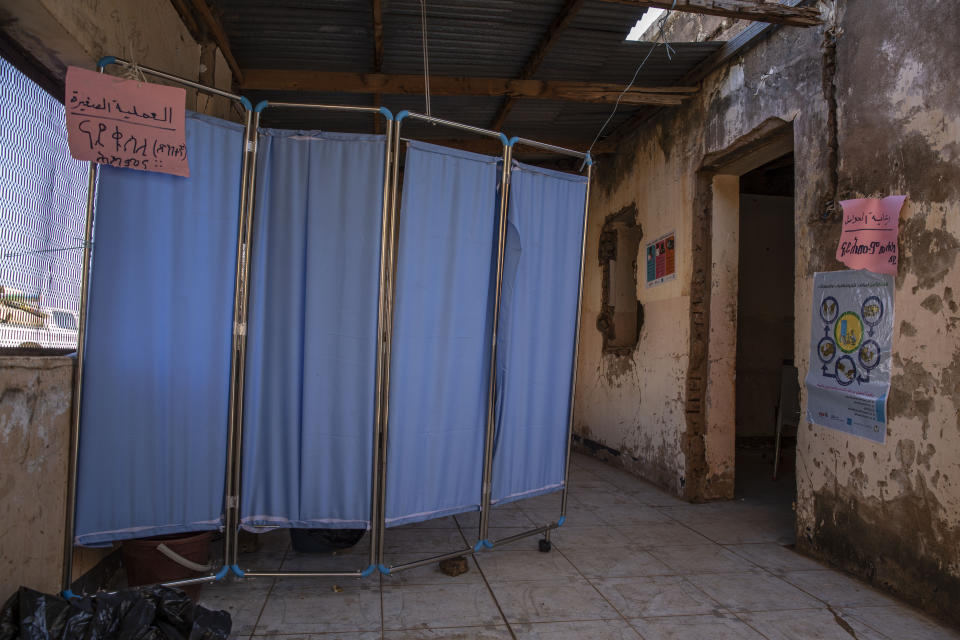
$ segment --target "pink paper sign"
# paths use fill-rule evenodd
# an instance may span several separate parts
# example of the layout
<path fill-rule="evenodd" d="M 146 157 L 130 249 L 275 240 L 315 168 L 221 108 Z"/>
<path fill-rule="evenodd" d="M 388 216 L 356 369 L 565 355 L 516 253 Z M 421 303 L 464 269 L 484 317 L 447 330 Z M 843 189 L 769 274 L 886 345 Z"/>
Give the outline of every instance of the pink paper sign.
<path fill-rule="evenodd" d="M 166 173 L 187 177 L 189 173 L 185 140 L 185 92 L 183 88 L 170 87 L 119 78 L 71 66 L 66 74 L 66 119 L 69 147 L 73 158 L 119 167 Z"/>
<path fill-rule="evenodd" d="M 896 274 L 898 259 L 898 235 L 899 213 L 907 196 L 897 195 L 881 199 L 877 198 L 857 199 L 841 201 L 843 213 L 843 226 L 840 240 L 836 254 L 836 259 L 844 263 L 851 269 L 864 269 L 877 273 Z"/>

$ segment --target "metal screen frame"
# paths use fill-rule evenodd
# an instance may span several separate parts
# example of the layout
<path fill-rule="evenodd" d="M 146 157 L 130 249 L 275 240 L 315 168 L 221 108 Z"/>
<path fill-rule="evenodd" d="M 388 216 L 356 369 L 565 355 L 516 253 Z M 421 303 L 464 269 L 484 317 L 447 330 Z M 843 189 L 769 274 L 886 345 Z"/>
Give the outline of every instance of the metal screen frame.
<path fill-rule="evenodd" d="M 91 162 L 89 168 L 88 188 L 84 236 L 76 370 L 73 383 L 73 400 L 71 408 L 68 463 L 68 474 L 61 583 L 63 596 L 68 599 L 76 596 L 71 589 L 73 578 L 73 556 L 75 535 L 79 445 L 86 330 L 92 251 L 92 235 L 95 218 L 97 163 Z M 252 104 L 244 97 L 151 68 L 137 65 L 138 69 L 146 75 L 159 78 L 209 94 L 226 98 L 243 105 L 246 115 L 241 183 L 236 281 L 239 286 L 241 271 L 246 272 L 245 249 L 249 235 L 244 233 L 243 220 L 247 210 L 248 177 L 253 159 L 249 144 L 252 120 Z M 231 446 L 237 423 L 234 413 L 233 384 L 240 328 L 236 321 L 238 311 L 235 294 L 233 340 L 235 345 L 231 363 L 231 401 L 228 421 L 227 464 L 228 471 L 224 494 L 224 564 L 216 573 L 189 579 L 167 582 L 165 586 L 183 586 L 221 580 L 227 573 L 227 552 L 233 542 L 227 526 L 232 511 L 229 468 L 233 452 Z M 106 56 L 99 60 L 97 66 L 100 73 L 111 64 L 130 66 L 130 62 L 114 56 Z"/>
<path fill-rule="evenodd" d="M 549 544 L 551 532 L 564 524 L 567 510 L 569 483 L 569 469 L 572 440 L 581 324 L 585 255 L 590 195 L 590 182 L 592 177 L 593 161 L 589 153 L 580 152 L 520 137 L 512 137 L 508 145 L 511 150 L 517 144 L 583 160 L 580 171 L 586 168 L 587 181 L 584 205 L 577 306 L 577 314 L 574 338 L 574 354 L 568 404 L 568 413 L 567 436 L 560 515 L 557 519 L 542 526 L 496 540 L 488 540 L 490 501 L 490 487 L 485 486 L 484 501 L 481 512 L 480 537 L 475 550 L 485 547 L 489 549 L 528 537 L 542 534 Z M 501 253 L 497 284 L 498 298 L 501 285 L 502 265 L 503 233 L 501 230 Z M 492 469 L 492 451 L 487 451 L 490 466 Z M 490 477 L 485 466 L 485 478 Z M 504 204 L 504 216 L 508 205 Z M 512 174 L 512 166 L 507 178 Z M 488 428 L 493 429 L 493 425 L 488 424 Z"/>
<path fill-rule="evenodd" d="M 480 128 L 409 111 L 403 111 L 397 114 L 394 132 L 394 169 L 391 181 L 390 272 L 387 300 L 390 321 L 385 334 L 385 374 L 381 402 L 382 446 L 379 497 L 380 502 L 377 566 L 381 573 L 387 574 L 410 569 L 472 553 L 475 547 L 470 547 L 388 567 L 384 562 L 383 542 L 386 534 L 386 477 L 390 379 L 389 374 L 392 340 L 393 301 L 396 293 L 396 279 L 395 266 L 397 247 L 398 201 L 398 174 L 402 120 L 408 117 L 415 120 L 468 132 L 499 140 L 503 145 L 500 185 L 501 189 L 498 217 L 499 232 L 497 258 L 497 275 L 495 288 L 491 354 L 491 373 L 488 382 L 488 402 L 484 444 L 484 460 L 481 503 L 489 504 L 492 467 L 492 452 L 494 429 L 494 419 L 496 347 L 505 237 L 505 223 L 508 199 L 510 163 L 512 152 L 508 137 L 500 132 Z"/>
<path fill-rule="evenodd" d="M 377 335 L 377 354 L 375 380 L 374 437 L 371 494 L 371 537 L 368 567 L 354 571 L 278 571 L 243 570 L 238 563 L 238 543 L 242 484 L 243 402 L 246 343 L 246 328 L 249 296 L 249 285 L 237 290 L 240 313 L 239 321 L 245 329 L 239 337 L 238 355 L 239 361 L 234 411 L 238 428 L 233 435 L 231 450 L 233 457 L 230 467 L 234 519 L 228 525 L 234 542 L 224 562 L 237 577 L 366 577 L 376 572 L 379 529 L 375 525 L 380 510 L 378 486 L 382 483 L 378 475 L 381 469 L 380 458 L 381 422 L 380 393 L 388 361 L 383 358 L 384 336 L 387 326 L 385 291 L 390 266 L 388 260 L 392 254 L 387 231 L 393 198 L 390 192 L 395 128 L 393 114 L 386 108 L 270 101 L 264 100 L 253 109 L 253 150 L 249 175 L 247 216 L 245 222 L 247 237 L 246 268 L 242 282 L 248 284 L 250 244 L 255 206 L 256 155 L 260 115 L 266 108 L 274 108 L 368 113 L 385 116 L 386 130 L 381 226 Z"/>
<path fill-rule="evenodd" d="M 221 580 L 231 571 L 237 577 L 367 577 L 377 571 L 386 574 L 411 569 L 541 534 L 549 542 L 551 531 L 563 525 L 566 517 L 574 406 L 581 324 L 585 250 L 593 162 L 589 154 L 518 137 L 509 139 L 502 133 L 402 110 L 395 118 L 387 108 L 263 101 L 254 108 L 246 98 L 153 69 L 140 66 L 142 73 L 241 103 L 245 110 L 245 122 L 234 297 L 234 320 L 223 517 L 224 546 L 222 567 L 215 573 L 190 579 L 162 583 L 167 586 L 183 586 Z M 387 119 L 381 226 L 375 394 L 369 565 L 356 571 L 245 571 L 238 565 L 243 432 L 243 409 L 250 264 L 260 113 L 267 108 L 318 110 L 380 114 Z M 487 403 L 478 543 L 470 547 L 392 566 L 384 565 L 384 540 L 386 533 L 386 481 L 391 352 L 396 275 L 400 143 L 401 121 L 408 118 L 496 139 L 503 144 L 498 221 L 497 258 Z M 560 516 L 548 524 L 498 540 L 488 539 L 492 489 L 493 445 L 495 430 L 496 358 L 513 147 L 517 144 L 583 160 L 587 178 L 583 222 L 573 367 L 569 392 L 566 453 Z M 97 165 L 90 162 L 84 241 L 76 373 L 74 379 L 70 431 L 62 585 L 64 598 L 74 597 L 71 587 L 75 529 L 81 402 L 93 227 L 95 215 Z M 109 56 L 97 62 L 100 73 L 110 64 L 130 65 L 128 61 Z"/>

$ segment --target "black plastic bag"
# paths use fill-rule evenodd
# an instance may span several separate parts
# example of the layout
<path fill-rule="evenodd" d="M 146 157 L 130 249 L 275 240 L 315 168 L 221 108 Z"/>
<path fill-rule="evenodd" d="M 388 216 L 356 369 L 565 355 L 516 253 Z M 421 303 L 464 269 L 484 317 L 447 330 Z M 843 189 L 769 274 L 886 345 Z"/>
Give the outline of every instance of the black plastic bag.
<path fill-rule="evenodd" d="M 68 602 L 57 596 L 48 595 L 23 587 L 8 600 L 0 613 L 0 640 L 226 640 L 229 636 L 232 622 L 229 613 L 222 611 L 212 611 L 196 604 L 180 590 L 161 586 L 150 586 L 72 599 Z"/>

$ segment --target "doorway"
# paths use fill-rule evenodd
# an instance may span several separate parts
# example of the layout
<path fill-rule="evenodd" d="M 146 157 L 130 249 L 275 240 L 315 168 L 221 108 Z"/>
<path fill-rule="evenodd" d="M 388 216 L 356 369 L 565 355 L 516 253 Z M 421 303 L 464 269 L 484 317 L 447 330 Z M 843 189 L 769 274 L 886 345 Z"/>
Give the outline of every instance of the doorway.
<path fill-rule="evenodd" d="M 789 507 L 796 496 L 795 475 L 796 428 L 799 409 L 799 390 L 794 358 L 794 277 L 795 247 L 794 154 L 789 152 L 741 175 L 739 179 L 739 229 L 735 390 L 736 460 L 735 496 L 770 502 L 771 507 Z M 781 437 L 777 451 L 778 430 Z"/>

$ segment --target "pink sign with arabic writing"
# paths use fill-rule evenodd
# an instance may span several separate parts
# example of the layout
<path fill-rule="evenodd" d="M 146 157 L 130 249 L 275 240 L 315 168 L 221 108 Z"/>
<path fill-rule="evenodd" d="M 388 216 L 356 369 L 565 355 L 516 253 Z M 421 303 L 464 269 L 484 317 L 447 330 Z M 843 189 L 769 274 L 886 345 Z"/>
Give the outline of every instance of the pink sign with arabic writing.
<path fill-rule="evenodd" d="M 898 261 L 898 237 L 899 214 L 906 198 L 903 194 L 884 198 L 857 199 L 841 201 L 843 213 L 843 226 L 840 240 L 836 254 L 836 259 L 844 263 L 851 269 L 865 269 L 875 273 L 896 274 Z"/>
<path fill-rule="evenodd" d="M 79 160 L 188 177 L 189 171 L 185 139 L 185 89 L 158 85 L 119 78 L 71 66 L 66 74 L 66 120 L 69 146 L 72 156 Z"/>

